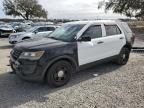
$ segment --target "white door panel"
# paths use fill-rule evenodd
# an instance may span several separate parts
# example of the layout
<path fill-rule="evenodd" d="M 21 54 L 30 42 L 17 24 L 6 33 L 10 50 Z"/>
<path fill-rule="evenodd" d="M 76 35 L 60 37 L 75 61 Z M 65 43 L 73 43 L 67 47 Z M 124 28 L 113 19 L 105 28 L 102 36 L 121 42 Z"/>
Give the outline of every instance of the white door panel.
<path fill-rule="evenodd" d="M 103 54 L 104 50 L 103 52 L 104 43 L 98 44 L 99 41 L 100 43 L 102 39 L 98 38 L 99 39 L 94 39 L 90 42 L 78 42 L 78 51 L 79 65 L 83 65 L 89 63 L 94 62 L 103 58 L 104 58 Z"/>
<path fill-rule="evenodd" d="M 103 51 L 104 55 L 103 54 L 104 58 L 112 56 L 117 55 L 119 54 L 122 47 L 126 44 L 125 37 L 126 36 L 120 35 L 115 35 L 113 36 L 103 37 L 102 41 L 104 41 L 104 53 Z"/>
<path fill-rule="evenodd" d="M 94 44 L 91 42 L 78 42 L 78 53 L 79 65 L 84 65 L 82 64 L 90 63 L 93 59 L 93 53 L 95 53 L 94 50 L 95 52 L 94 48 Z"/>
<path fill-rule="evenodd" d="M 98 43 L 103 41 L 101 41 L 103 33 L 101 25 L 91 25 L 91 26 L 86 29 L 88 30 L 85 30 L 83 35 L 81 36 L 89 36 L 93 39 L 89 42 L 78 42 L 78 51 L 79 65 L 82 65 L 94 62 L 95 61 L 99 60 L 103 58 L 103 51 L 102 49 L 104 44 L 102 43 Z"/>
<path fill-rule="evenodd" d="M 111 35 L 114 29 L 112 27 L 112 29 L 110 28 L 111 31 L 109 32 L 110 36 L 106 36 L 106 32 L 103 24 L 102 27 L 102 37 L 95 38 L 90 41 L 92 42 L 78 42 L 78 55 L 79 65 L 82 65 L 94 62 L 100 60 L 110 57 L 114 56 L 119 54 L 121 49 L 126 43 L 125 39 L 125 35 L 122 33 L 120 34 L 119 30 L 117 34 L 117 35 Z M 89 30 L 90 26 L 87 30 L 87 31 L 94 30 L 89 33 L 93 33 L 93 31 L 94 31 L 96 26 L 91 26 L 91 30 L 90 28 Z M 94 32 L 96 34 L 99 32 L 97 31 L 96 33 Z M 93 34 L 89 36 L 94 36 Z M 114 33 L 115 34 L 115 30 Z"/>
<path fill-rule="evenodd" d="M 124 40 L 125 36 L 121 35 L 114 35 L 116 36 L 111 36 L 105 37 L 94 39 L 90 42 L 78 42 L 78 51 L 79 65 L 83 65 L 89 63 L 95 62 L 95 61 L 103 59 L 114 56 L 119 54 L 121 49 L 126 43 L 125 38 Z M 119 39 L 122 38 L 124 39 Z"/>
<path fill-rule="evenodd" d="M 40 32 L 36 34 L 36 37 L 42 37 L 46 36 L 52 32 L 53 31 L 48 31 L 44 32 Z"/>
<path fill-rule="evenodd" d="M 39 37 L 43 36 L 44 32 L 39 32 L 35 35 L 38 37 Z"/>

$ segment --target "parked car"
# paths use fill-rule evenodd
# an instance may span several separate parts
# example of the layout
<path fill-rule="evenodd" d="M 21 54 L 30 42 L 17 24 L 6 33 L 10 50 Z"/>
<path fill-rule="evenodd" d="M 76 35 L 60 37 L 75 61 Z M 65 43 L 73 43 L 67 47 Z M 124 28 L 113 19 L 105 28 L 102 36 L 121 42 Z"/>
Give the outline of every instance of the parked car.
<path fill-rule="evenodd" d="M 16 31 L 19 32 L 26 32 L 27 30 L 32 28 L 33 26 L 25 24 L 26 23 L 21 23 L 19 24 L 21 25 L 17 26 Z"/>
<path fill-rule="evenodd" d="M 22 41 L 27 39 L 40 38 L 46 36 L 50 33 L 56 29 L 56 27 L 54 26 L 35 26 L 37 27 L 33 27 L 25 32 L 14 33 L 9 36 L 9 42 L 10 44 L 14 44 Z"/>
<path fill-rule="evenodd" d="M 134 42 L 134 36 L 131 30 L 128 25 L 124 22 L 115 21 L 109 20 L 100 20 L 96 21 L 84 21 L 67 23 L 53 32 L 46 38 L 41 39 L 37 40 L 26 41 L 21 43 L 19 43 L 15 46 L 11 52 L 10 59 L 10 63 L 13 70 L 15 70 L 17 75 L 23 79 L 33 81 L 46 81 L 51 86 L 57 87 L 65 85 L 70 79 L 73 72 L 77 72 L 77 71 L 85 69 L 98 63 L 104 61 L 108 61 L 112 60 L 116 62 L 116 63 L 120 65 L 124 65 L 128 62 L 129 56 L 132 46 Z"/>
<path fill-rule="evenodd" d="M 49 25 L 54 25 L 54 23 L 52 22 L 36 22 L 32 25 L 40 26 Z"/>
<path fill-rule="evenodd" d="M 11 33 L 15 33 L 16 32 L 12 26 L 8 25 L 0 25 L 0 37 L 8 37 Z"/>
<path fill-rule="evenodd" d="M 23 23 L 27 25 L 33 25 L 33 21 L 28 20 L 24 20 Z"/>
<path fill-rule="evenodd" d="M 16 32 L 18 32 L 18 30 L 21 25 L 21 23 L 19 22 L 12 22 L 10 25 L 13 27 Z"/>

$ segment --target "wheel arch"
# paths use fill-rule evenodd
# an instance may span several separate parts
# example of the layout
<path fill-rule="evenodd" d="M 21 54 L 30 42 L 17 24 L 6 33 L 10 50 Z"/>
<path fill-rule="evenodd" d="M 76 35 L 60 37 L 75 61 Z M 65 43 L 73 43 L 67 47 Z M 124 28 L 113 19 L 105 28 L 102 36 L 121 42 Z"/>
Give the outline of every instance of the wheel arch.
<path fill-rule="evenodd" d="M 128 43 L 124 45 L 123 48 L 128 48 L 130 52 L 132 48 L 131 44 L 128 44 Z"/>
<path fill-rule="evenodd" d="M 72 71 L 75 72 L 78 70 L 78 65 L 72 57 L 65 55 L 67 56 L 61 56 L 56 58 L 49 63 L 46 68 L 43 74 L 43 79 L 46 80 L 46 76 L 48 72 L 48 71 L 51 67 L 52 65 L 59 61 L 64 61 L 62 60 L 69 62 L 72 66 L 74 70 Z"/>
<path fill-rule="evenodd" d="M 25 37 L 23 37 L 22 40 L 26 39 L 30 39 L 32 37 L 27 36 Z"/>

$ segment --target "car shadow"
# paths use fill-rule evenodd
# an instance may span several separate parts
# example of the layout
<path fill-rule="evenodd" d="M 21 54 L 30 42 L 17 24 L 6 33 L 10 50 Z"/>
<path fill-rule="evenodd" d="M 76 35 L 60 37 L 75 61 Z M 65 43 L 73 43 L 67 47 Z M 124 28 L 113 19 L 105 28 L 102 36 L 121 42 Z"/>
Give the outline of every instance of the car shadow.
<path fill-rule="evenodd" d="M 49 94 L 74 86 L 80 83 L 97 77 L 95 75 L 98 77 L 102 75 L 106 74 L 110 72 L 112 72 L 117 69 L 121 67 L 112 63 L 106 63 L 101 65 L 97 65 L 94 67 L 92 67 L 86 70 L 78 72 L 78 73 L 73 74 L 71 81 L 66 85 L 62 87 L 58 88 L 50 88 L 47 84 L 43 83 L 37 83 L 27 82 L 20 79 L 14 74 L 7 73 L 3 74 L 0 74 L 0 106 L 1 108 L 6 107 L 4 108 L 16 107 L 20 105 L 22 105 L 26 103 L 31 101 L 35 101 L 39 103 L 45 102 L 49 100 Z"/>

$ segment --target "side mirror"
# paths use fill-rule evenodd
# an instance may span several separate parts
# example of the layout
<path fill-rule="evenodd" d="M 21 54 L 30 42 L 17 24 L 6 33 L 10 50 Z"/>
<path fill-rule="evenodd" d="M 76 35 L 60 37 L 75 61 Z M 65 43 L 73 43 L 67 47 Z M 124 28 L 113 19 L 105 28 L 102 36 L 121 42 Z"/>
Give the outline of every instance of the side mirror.
<path fill-rule="evenodd" d="M 78 38 L 78 41 L 82 41 L 86 42 L 91 41 L 91 37 L 87 37 L 89 36 L 85 37 L 81 37 L 79 40 Z"/>

